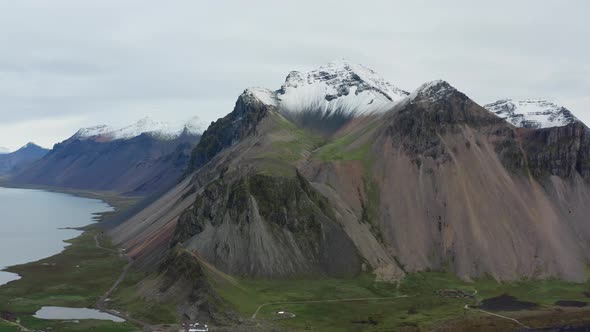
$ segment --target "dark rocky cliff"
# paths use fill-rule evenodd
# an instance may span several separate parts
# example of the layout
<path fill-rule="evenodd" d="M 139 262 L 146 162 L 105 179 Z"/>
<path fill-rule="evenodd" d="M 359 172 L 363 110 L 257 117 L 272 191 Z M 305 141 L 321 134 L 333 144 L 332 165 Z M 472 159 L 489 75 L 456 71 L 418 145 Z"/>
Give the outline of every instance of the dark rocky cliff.
<path fill-rule="evenodd" d="M 236 103 L 233 111 L 224 117 L 212 122 L 203 134 L 199 143 L 192 152 L 189 172 L 192 172 L 205 164 L 221 151 L 226 148 L 235 144 L 245 137 L 255 133 L 257 126 L 261 119 L 267 115 L 268 111 L 273 109 L 273 106 L 266 105 L 256 98 L 250 91 L 246 90 L 241 94 Z"/>
<path fill-rule="evenodd" d="M 233 274 L 272 277 L 286 277 L 298 275 L 353 275 L 360 270 L 361 261 L 354 246 L 335 220 L 334 212 L 325 198 L 315 191 L 299 173 L 296 177 L 278 177 L 259 174 L 253 174 L 244 176 L 233 174 L 213 182 L 204 189 L 191 208 L 183 213 L 179 219 L 171 245 L 182 243 L 189 248 L 197 251 L 210 262 L 225 272 Z"/>
<path fill-rule="evenodd" d="M 533 130 L 527 129 L 520 129 L 523 143 L 523 149 L 526 153 L 528 166 L 531 172 L 535 177 L 540 178 L 549 175 L 553 175 L 565 178 L 569 178 L 576 172 L 582 176 L 587 181 L 590 177 L 590 129 L 580 122 L 576 122 L 563 127 L 556 127 Z"/>

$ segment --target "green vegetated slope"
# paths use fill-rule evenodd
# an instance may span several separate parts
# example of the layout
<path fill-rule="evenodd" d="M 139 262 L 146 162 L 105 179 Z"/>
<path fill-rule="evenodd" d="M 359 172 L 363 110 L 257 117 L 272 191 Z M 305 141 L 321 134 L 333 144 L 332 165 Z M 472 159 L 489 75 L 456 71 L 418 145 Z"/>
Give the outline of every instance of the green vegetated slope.
<path fill-rule="evenodd" d="M 360 128 L 339 136 L 333 137 L 330 141 L 326 142 L 314 152 L 314 157 L 324 161 L 341 161 L 360 160 L 366 162 L 370 162 L 369 150 L 371 146 L 370 135 L 379 125 L 378 119 L 373 119 L 366 125 Z"/>
<path fill-rule="evenodd" d="M 326 143 L 326 139 L 318 135 L 305 130 L 299 127 L 278 113 L 272 112 L 270 116 L 275 126 L 271 132 L 273 139 L 270 151 L 262 156 L 263 157 L 280 160 L 286 162 L 295 162 L 303 158 L 305 153 L 311 151 L 320 146 Z"/>
<path fill-rule="evenodd" d="M 130 313 L 135 318 L 153 324 L 166 324 L 177 323 L 179 319 L 176 314 L 176 309 L 174 303 L 164 303 L 148 300 L 139 295 L 138 290 L 138 286 L 143 279 L 147 278 L 146 274 L 137 270 L 130 272 L 117 290 L 112 295 L 109 307 L 124 310 Z"/>

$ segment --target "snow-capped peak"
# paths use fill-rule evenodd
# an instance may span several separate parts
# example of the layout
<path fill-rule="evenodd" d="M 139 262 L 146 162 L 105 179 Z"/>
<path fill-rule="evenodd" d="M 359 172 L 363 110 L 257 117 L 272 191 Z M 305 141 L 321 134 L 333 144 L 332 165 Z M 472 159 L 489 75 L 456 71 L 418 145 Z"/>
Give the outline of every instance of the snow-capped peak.
<path fill-rule="evenodd" d="M 518 127 L 535 128 L 544 128 L 564 126 L 579 120 L 566 108 L 549 101 L 541 99 L 534 99 L 518 100 L 504 99 L 485 105 L 484 108 Z"/>
<path fill-rule="evenodd" d="M 308 72 L 293 71 L 289 73 L 282 87 L 276 91 L 259 88 L 250 88 L 245 91 L 267 105 L 277 106 L 281 111 L 293 114 L 304 112 L 320 112 L 327 116 L 338 113 L 350 116 L 379 111 L 384 111 L 391 108 L 392 104 L 406 97 L 409 93 L 400 89 L 385 80 L 374 71 L 361 65 L 353 64 L 345 60 L 338 60 Z"/>
<path fill-rule="evenodd" d="M 382 111 L 390 108 L 392 103 L 406 97 L 408 93 L 396 87 L 381 77 L 374 71 L 361 65 L 353 64 L 345 60 L 339 60 L 305 73 L 293 71 L 287 77 L 285 82 L 277 94 L 282 109 L 291 112 L 295 112 L 315 110 L 320 110 L 326 114 L 341 112 L 349 114 L 360 114 L 377 111 Z"/>
<path fill-rule="evenodd" d="M 196 117 L 192 118 L 187 122 L 180 125 L 154 120 L 149 117 L 146 117 L 129 126 L 117 129 L 106 125 L 102 125 L 81 129 L 72 137 L 81 140 L 92 138 L 100 138 L 108 140 L 130 139 L 145 134 L 149 134 L 160 139 L 175 139 L 184 133 L 194 135 L 202 133 L 205 127 L 203 123 Z"/>
<path fill-rule="evenodd" d="M 114 139 L 128 139 L 139 136 L 144 133 L 151 133 L 158 134 L 164 136 L 170 134 L 177 134 L 172 132 L 169 123 L 156 121 L 148 117 L 142 119 L 131 125 L 112 132 L 111 133 Z"/>
<path fill-rule="evenodd" d="M 434 101 L 446 98 L 456 90 L 456 89 L 447 82 L 443 80 L 434 80 L 423 84 L 409 95 L 409 99 L 410 101 L 414 100 L 418 98 L 422 100 Z"/>

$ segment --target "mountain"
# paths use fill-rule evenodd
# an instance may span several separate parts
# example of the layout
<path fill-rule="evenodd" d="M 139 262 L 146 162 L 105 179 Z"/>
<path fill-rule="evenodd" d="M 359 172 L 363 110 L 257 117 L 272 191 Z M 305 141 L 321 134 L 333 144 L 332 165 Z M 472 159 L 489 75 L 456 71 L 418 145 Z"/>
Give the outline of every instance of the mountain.
<path fill-rule="evenodd" d="M 3 147 L 0 147 L 0 154 L 6 154 L 11 152 L 11 150 L 7 148 Z"/>
<path fill-rule="evenodd" d="M 58 144 L 43 158 L 14 176 L 11 181 L 17 183 L 91 190 L 111 191 L 132 195 L 144 195 L 159 191 L 176 183 L 187 167 L 191 151 L 199 140 L 202 130 L 196 118 L 180 126 L 173 126 L 146 118 L 124 128 L 113 128 L 106 126 L 99 126 L 81 129 L 68 139 Z"/>
<path fill-rule="evenodd" d="M 49 150 L 43 148 L 33 143 L 29 143 L 14 152 L 1 154 L 0 155 L 0 175 L 7 175 L 12 174 L 26 168 L 28 166 L 40 159 L 45 155 L 46 155 Z"/>
<path fill-rule="evenodd" d="M 465 280 L 488 276 L 500 281 L 555 278 L 581 282 L 587 278 L 586 268 L 590 258 L 590 224 L 586 221 L 590 211 L 590 130 L 579 121 L 546 128 L 517 127 L 481 106 L 446 81 L 427 82 L 411 93 L 402 92 L 394 98 L 375 85 L 357 94 L 360 80 L 350 79 L 353 66 L 330 66 L 326 68 L 351 68 L 318 75 L 321 82 L 341 82 L 350 92 L 312 104 L 304 96 L 285 104 L 284 92 L 247 88 L 238 98 L 233 111 L 210 125 L 192 154 L 190 175 L 165 194 L 111 231 L 111 236 L 150 276 L 150 298 L 157 302 L 174 296 L 183 317 L 209 316 L 217 300 L 206 302 L 211 292 L 207 282 L 191 283 L 190 267 L 223 277 L 290 279 L 320 277 L 351 277 L 369 269 L 381 281 L 398 281 L 410 273 L 425 271 L 448 271 Z M 330 102 L 339 98 L 359 108 L 337 108 L 345 116 L 329 130 L 314 128 L 296 116 L 300 111 L 321 114 L 320 121 L 332 116 Z M 171 258 L 180 259 L 185 272 L 175 271 L 175 282 L 170 285 Z M 304 87 L 317 75 L 303 75 Z M 194 307 L 190 303 L 210 303 L 209 307 Z M 367 102 L 369 94 L 375 97 L 373 103 Z M 330 72 L 321 68 L 311 73 Z M 375 102 L 383 107 L 372 108 Z"/>
<path fill-rule="evenodd" d="M 514 101 L 510 99 L 504 99 L 485 105 L 486 109 L 518 127 L 539 128 L 546 128 L 564 126 L 579 121 L 569 110 L 550 101 L 539 99 L 531 99 Z"/>

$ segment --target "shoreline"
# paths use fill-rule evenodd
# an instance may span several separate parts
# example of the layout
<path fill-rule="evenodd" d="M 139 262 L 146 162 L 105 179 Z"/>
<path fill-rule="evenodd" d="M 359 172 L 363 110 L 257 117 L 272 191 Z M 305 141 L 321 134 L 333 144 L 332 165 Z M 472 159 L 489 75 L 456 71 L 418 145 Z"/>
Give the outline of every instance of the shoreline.
<path fill-rule="evenodd" d="M 140 199 L 135 197 L 126 197 L 112 193 L 56 188 L 8 185 L 0 181 L 0 187 L 36 190 L 67 195 L 75 197 L 99 200 L 108 207 L 106 211 L 91 213 L 89 224 L 78 227 L 61 227 L 61 229 L 76 231 L 75 237 L 62 240 L 65 245 L 60 252 L 39 259 L 5 267 L 4 271 L 18 276 L 18 279 L 12 280 L 0 286 L 0 312 L 8 313 L 14 317 L 14 321 L 0 319 L 0 322 L 12 324 L 16 323 L 29 330 L 41 330 L 52 329 L 58 331 L 74 331 L 90 329 L 128 332 L 137 331 L 137 325 L 130 321 L 118 322 L 88 319 L 80 320 L 73 326 L 70 321 L 58 319 L 48 320 L 37 318 L 34 314 L 43 307 L 86 308 L 95 309 L 108 314 L 109 312 L 96 307 L 96 302 L 103 294 L 103 290 L 111 286 L 114 278 L 118 276 L 125 262 L 115 247 L 105 238 L 104 250 L 96 249 L 95 238 L 104 236 L 104 222 L 133 206 Z"/>
<path fill-rule="evenodd" d="M 143 197 L 130 197 L 124 196 L 114 193 L 53 187 L 26 185 L 21 186 L 9 183 L 4 179 L 0 179 L 0 188 L 32 190 L 36 190 L 67 195 L 80 198 L 99 200 L 108 206 L 112 211 L 91 212 L 91 220 L 87 225 L 76 227 L 59 227 L 58 230 L 71 230 L 80 232 L 73 237 L 62 240 L 62 242 L 67 243 L 61 251 L 55 254 L 34 260 L 12 265 L 0 266 L 0 272 L 8 275 L 7 281 L 0 283 L 0 287 L 22 279 L 23 275 L 11 271 L 12 268 L 41 261 L 61 254 L 71 245 L 70 241 L 74 240 L 82 236 L 90 230 L 96 227 L 102 227 L 100 224 L 107 220 L 109 216 L 114 216 L 137 203 Z M 14 279 L 9 277 L 14 275 Z"/>
<path fill-rule="evenodd" d="M 83 198 L 95 199 L 103 201 L 114 209 L 112 212 L 114 214 L 122 212 L 126 208 L 131 206 L 143 199 L 146 196 L 125 196 L 117 192 L 94 190 L 92 190 L 60 187 L 37 185 L 16 184 L 9 181 L 8 179 L 0 177 L 0 187 L 16 189 L 24 189 L 39 190 L 49 192 L 65 194 Z M 94 213 L 92 214 L 99 216 L 104 214 L 104 212 Z M 97 220 L 97 222 L 101 222 L 105 219 Z"/>

